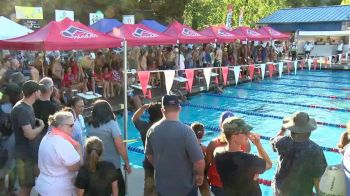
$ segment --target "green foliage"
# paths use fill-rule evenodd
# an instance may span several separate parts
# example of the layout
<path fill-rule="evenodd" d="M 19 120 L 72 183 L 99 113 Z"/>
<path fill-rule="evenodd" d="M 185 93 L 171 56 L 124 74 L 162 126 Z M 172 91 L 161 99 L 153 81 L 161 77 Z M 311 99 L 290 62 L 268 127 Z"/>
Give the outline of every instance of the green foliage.
<path fill-rule="evenodd" d="M 342 0 L 341 5 L 350 5 L 350 0 Z"/>
<path fill-rule="evenodd" d="M 217 24 L 224 24 L 226 20 L 227 8 L 228 3 L 233 5 L 233 9 L 232 26 L 238 26 L 238 20 L 241 8 L 244 7 L 244 18 L 243 25 L 250 26 L 254 26 L 257 21 L 262 18 L 283 7 L 284 7 L 284 0 L 267 0 L 263 1 L 259 0 L 193 0 L 187 4 L 185 10 L 184 15 L 185 19 L 185 23 L 188 24 L 197 29 L 201 29 L 207 26 Z"/>

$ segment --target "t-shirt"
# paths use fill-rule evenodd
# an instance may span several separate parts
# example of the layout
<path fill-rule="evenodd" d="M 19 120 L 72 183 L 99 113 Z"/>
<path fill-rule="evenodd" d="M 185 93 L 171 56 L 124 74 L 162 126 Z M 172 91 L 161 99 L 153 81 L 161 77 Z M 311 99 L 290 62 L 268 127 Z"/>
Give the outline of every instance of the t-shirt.
<path fill-rule="evenodd" d="M 152 125 L 151 123 L 143 121 L 139 119 L 134 121 L 133 122 L 135 126 L 139 132 L 140 133 L 143 144 L 145 147 L 145 143 L 146 137 L 147 132 Z M 143 163 L 143 167 L 146 168 L 153 168 L 152 164 L 150 163 L 146 157 L 145 158 Z"/>
<path fill-rule="evenodd" d="M 81 167 L 78 173 L 78 175 L 75 182 L 75 186 L 80 189 L 84 189 L 84 196 L 110 196 L 112 193 L 112 183 L 117 180 L 117 171 L 113 164 L 109 162 L 103 161 L 99 162 L 98 162 L 96 169 L 96 172 L 92 172 L 85 166 Z"/>
<path fill-rule="evenodd" d="M 338 44 L 337 47 L 337 51 L 343 51 L 343 44 Z"/>
<path fill-rule="evenodd" d="M 321 148 L 317 144 L 310 140 L 302 142 L 294 142 L 290 136 L 286 136 L 284 137 L 277 137 L 272 140 L 272 144 L 273 150 L 277 152 L 279 156 L 279 161 L 276 172 L 274 185 L 276 190 L 284 194 L 297 196 L 312 195 L 313 185 L 314 185 L 313 180 L 315 178 L 321 178 L 324 172 L 327 165 L 326 159 Z"/>
<path fill-rule="evenodd" d="M 67 87 L 71 87 L 74 82 L 75 82 L 76 78 L 76 77 L 73 73 L 69 74 L 67 72 L 64 76 L 63 81 L 63 86 Z"/>
<path fill-rule="evenodd" d="M 39 149 L 39 154 L 38 165 L 40 173 L 36 182 L 35 189 L 42 195 L 51 195 L 52 193 L 64 195 L 65 193 L 74 192 L 74 187 L 73 180 L 76 175 L 76 172 L 69 171 L 68 167 L 73 165 L 80 161 L 80 156 L 78 152 L 74 149 L 73 145 L 62 137 L 48 133 L 42 140 Z"/>
<path fill-rule="evenodd" d="M 314 46 L 310 44 L 306 44 L 304 47 L 305 51 L 311 51 L 313 47 Z"/>
<path fill-rule="evenodd" d="M 118 124 L 117 121 L 111 120 L 110 121 L 96 128 L 92 126 L 90 127 L 89 136 L 96 136 L 100 138 L 103 141 L 104 145 L 104 150 L 102 156 L 101 155 L 102 160 L 107 161 L 113 163 L 118 170 L 121 166 L 120 159 L 120 155 L 116 148 L 114 141 L 115 137 L 120 137 L 121 135 L 120 129 Z"/>
<path fill-rule="evenodd" d="M 254 180 L 254 176 L 257 174 L 262 174 L 265 170 L 266 166 L 266 162 L 262 159 L 254 155 L 242 152 L 230 152 L 226 151 L 226 152 L 216 154 L 215 159 L 216 167 L 221 179 L 223 186 L 224 191 L 226 195 L 239 196 L 259 196 L 262 194 L 257 180 Z"/>
<path fill-rule="evenodd" d="M 35 126 L 35 116 L 34 112 L 33 107 L 29 105 L 22 101 L 18 101 L 20 102 L 17 102 L 13 109 L 11 113 L 11 121 L 15 135 L 15 157 L 17 158 L 24 159 L 28 159 L 32 160 L 36 157 L 34 148 L 33 147 L 32 143 L 29 139 L 24 136 L 24 132 L 21 126 L 30 125 L 34 130 Z"/>
<path fill-rule="evenodd" d="M 185 125 L 178 121 L 174 121 L 163 119 L 154 124 L 147 132 L 145 152 L 146 155 L 153 155 L 155 174 L 156 186 L 158 193 L 162 195 L 173 196 L 186 195 L 195 185 L 194 173 L 193 168 L 193 163 L 204 158 L 204 156 L 198 143 L 197 144 L 197 139 L 194 133 L 189 126 Z"/>

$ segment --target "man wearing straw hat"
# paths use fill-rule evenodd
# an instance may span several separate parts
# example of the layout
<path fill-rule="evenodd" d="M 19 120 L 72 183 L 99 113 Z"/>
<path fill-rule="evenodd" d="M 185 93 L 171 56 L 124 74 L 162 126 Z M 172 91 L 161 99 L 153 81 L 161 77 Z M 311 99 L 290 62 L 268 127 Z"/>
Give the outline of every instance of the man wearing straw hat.
<path fill-rule="evenodd" d="M 272 149 L 279 154 L 279 161 L 273 184 L 274 192 L 275 196 L 286 195 L 295 195 L 301 196 L 312 195 L 313 187 L 315 187 L 317 194 L 319 191 L 319 185 L 320 179 L 324 172 L 327 166 L 327 163 L 321 147 L 309 139 L 312 131 L 317 128 L 316 122 L 314 118 L 310 118 L 308 114 L 304 112 L 295 112 L 292 117 L 287 117 L 283 119 L 283 128 L 273 140 L 272 138 Z M 286 129 L 290 131 L 290 135 L 285 136 Z"/>

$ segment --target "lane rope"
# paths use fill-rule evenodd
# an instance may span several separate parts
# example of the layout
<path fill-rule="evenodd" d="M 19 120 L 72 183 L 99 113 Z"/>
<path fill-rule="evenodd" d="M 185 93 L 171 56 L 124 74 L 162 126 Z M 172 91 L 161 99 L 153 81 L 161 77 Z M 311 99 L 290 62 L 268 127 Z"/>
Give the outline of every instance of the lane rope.
<path fill-rule="evenodd" d="M 308 85 L 310 86 L 300 85 L 289 84 L 273 83 L 269 83 L 265 82 L 260 84 L 267 85 L 271 85 L 286 86 L 294 87 L 307 88 L 323 89 L 332 90 L 346 91 L 350 91 L 350 89 L 342 88 L 336 88 L 328 87 L 316 86 L 312 86 Z"/>
<path fill-rule="evenodd" d="M 282 101 L 277 101 L 260 99 L 241 97 L 229 95 L 216 94 L 212 93 L 204 93 L 206 94 L 202 94 L 202 95 L 214 97 L 219 97 L 231 99 L 249 100 L 252 101 L 262 102 L 274 104 L 280 104 L 287 105 L 298 106 L 302 107 L 311 108 L 324 109 L 333 111 L 350 112 L 350 109 L 341 108 L 329 107 L 321 106 L 317 105 L 313 105 L 301 104 L 293 103 Z"/>
<path fill-rule="evenodd" d="M 271 92 L 276 93 L 292 95 L 301 95 L 311 97 L 317 97 L 330 99 L 345 100 L 350 100 L 350 97 L 344 97 L 332 95 L 319 95 L 303 93 L 293 92 L 288 92 L 273 90 L 259 89 L 255 89 L 244 87 L 246 88 L 238 87 L 228 87 L 228 88 L 244 90 L 253 91 Z"/>
<path fill-rule="evenodd" d="M 329 78 L 333 79 L 335 77 L 322 75 L 314 74 L 298 74 L 301 76 L 314 77 Z M 350 77 L 342 76 L 336 76 L 336 78 L 341 78 L 349 80 L 350 78 Z M 303 73 L 302 71 L 301 73 Z"/>
<path fill-rule="evenodd" d="M 333 84 L 337 84 L 350 85 L 350 82 L 345 82 L 329 81 L 316 80 L 308 79 L 304 79 L 288 78 L 277 78 L 279 79 L 275 78 L 278 80 L 290 80 L 295 81 L 299 81 L 303 80 L 301 81 L 316 82 L 322 83 Z M 345 87 L 344 89 L 346 89 Z"/>
<path fill-rule="evenodd" d="M 272 115 L 268 114 L 264 114 L 253 112 L 240 111 L 231 109 L 224 108 L 211 106 L 202 105 L 196 104 L 185 103 L 181 105 L 184 106 L 185 106 L 197 108 L 206 109 L 220 111 L 230 111 L 235 113 L 239 113 L 247 115 L 255 116 L 272 118 L 277 119 L 281 119 L 282 121 L 283 117 L 281 116 Z M 331 127 L 342 128 L 346 128 L 346 125 L 330 123 L 326 122 L 317 121 L 316 123 L 319 125 L 327 126 Z"/>

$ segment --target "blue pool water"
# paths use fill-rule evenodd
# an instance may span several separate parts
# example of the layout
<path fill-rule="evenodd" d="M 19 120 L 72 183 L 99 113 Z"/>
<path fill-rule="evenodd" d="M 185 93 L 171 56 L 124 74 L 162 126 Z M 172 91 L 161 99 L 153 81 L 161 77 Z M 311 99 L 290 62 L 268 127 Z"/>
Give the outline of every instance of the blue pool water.
<path fill-rule="evenodd" d="M 350 97 L 350 77 L 349 72 L 343 71 L 309 71 L 306 70 L 297 72 L 297 75 L 283 75 L 282 78 L 266 78 L 262 81 L 258 81 L 225 88 L 223 96 L 214 96 L 209 92 L 202 93 L 189 99 L 189 105 L 184 106 L 181 113 L 181 121 L 188 123 L 199 121 L 205 125 L 214 127 L 218 126 L 218 118 L 222 112 L 229 109 L 235 111 L 237 115 L 242 117 L 250 124 L 254 127 L 253 131 L 263 136 L 273 137 L 281 127 L 282 120 L 279 117 L 289 116 L 296 111 L 306 111 L 318 121 L 335 124 L 344 125 L 349 121 L 349 112 L 315 108 L 302 107 L 295 104 L 323 106 L 324 107 L 333 108 L 350 109 L 350 100 L 334 99 L 327 98 L 323 96 Z M 345 129 L 340 127 L 318 125 L 318 129 L 312 133 L 311 139 L 320 145 L 326 147 L 335 148 L 339 139 L 340 135 Z M 264 179 L 271 180 L 274 174 L 277 162 L 277 154 L 273 152 L 268 141 L 262 140 L 263 145 L 273 161 L 273 168 L 259 176 Z M 141 167 L 144 156 L 140 153 L 129 151 L 129 156 L 134 167 Z M 337 153 L 325 151 L 328 164 L 338 164 L 341 160 L 341 156 Z M 128 128 L 128 139 L 140 138 L 139 134 L 129 119 Z M 219 133 L 213 130 L 206 130 L 206 134 L 203 141 L 206 145 L 212 138 L 217 137 Z M 272 195 L 272 191 L 270 187 L 264 185 L 260 185 L 264 195 Z M 141 141 L 129 143 L 130 146 L 142 149 L 143 147 Z M 122 119 L 118 119 L 119 123 L 122 129 Z M 256 153 L 256 148 L 252 147 L 252 153 Z M 214 109 L 206 108 L 209 106 L 215 107 Z M 294 104 L 295 105 L 287 105 L 286 102 Z M 274 103 L 267 102 L 272 100 Z"/>

